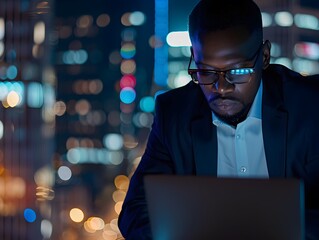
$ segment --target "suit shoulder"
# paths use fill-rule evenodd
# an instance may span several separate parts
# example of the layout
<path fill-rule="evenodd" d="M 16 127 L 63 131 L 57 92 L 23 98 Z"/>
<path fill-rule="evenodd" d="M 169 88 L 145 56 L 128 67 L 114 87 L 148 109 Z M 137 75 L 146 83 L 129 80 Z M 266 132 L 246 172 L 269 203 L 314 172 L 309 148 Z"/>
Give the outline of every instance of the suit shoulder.
<path fill-rule="evenodd" d="M 156 97 L 157 102 L 159 102 L 162 104 L 169 104 L 182 103 L 186 101 L 189 99 L 195 98 L 197 95 L 201 93 L 199 88 L 198 85 L 197 85 L 192 82 L 191 82 L 186 85 L 178 88 L 169 90 L 164 93 L 161 94 Z"/>
<path fill-rule="evenodd" d="M 194 83 L 191 82 L 186 85 L 182 87 L 171 90 L 157 96 L 156 99 L 156 106 L 155 115 L 161 114 L 165 115 L 169 115 L 169 118 L 191 118 L 203 112 L 210 112 L 209 107 L 200 87 Z"/>
<path fill-rule="evenodd" d="M 294 87 L 292 86 L 294 86 L 300 89 L 300 88 L 304 88 L 310 90 L 319 91 L 319 75 L 310 75 L 306 76 L 292 70 L 282 65 L 276 64 L 270 64 L 270 66 L 264 71 L 264 75 L 267 81 L 268 82 L 272 82 L 272 84 L 278 84 L 279 81 L 283 87 L 288 86 Z"/>

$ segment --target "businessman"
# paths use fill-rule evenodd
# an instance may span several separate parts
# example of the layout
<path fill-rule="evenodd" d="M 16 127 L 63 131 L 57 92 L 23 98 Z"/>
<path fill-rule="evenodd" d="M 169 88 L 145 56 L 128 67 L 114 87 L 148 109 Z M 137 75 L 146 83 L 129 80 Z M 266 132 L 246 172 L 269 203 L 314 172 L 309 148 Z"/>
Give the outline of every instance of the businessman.
<path fill-rule="evenodd" d="M 305 186 L 306 214 L 306 229 L 307 239 L 319 239 L 319 76 L 304 76 L 280 65 L 270 64 L 270 55 L 271 43 L 263 38 L 261 11 L 252 0 L 202 0 L 194 8 L 189 17 L 189 33 L 192 45 L 188 71 L 192 81 L 183 87 L 169 91 L 157 97 L 154 121 L 145 152 L 137 169 L 132 178 L 119 220 L 119 226 L 125 239 L 152 239 L 143 184 L 143 177 L 148 174 L 201 175 L 220 177 L 271 178 L 292 178 L 303 179 Z"/>

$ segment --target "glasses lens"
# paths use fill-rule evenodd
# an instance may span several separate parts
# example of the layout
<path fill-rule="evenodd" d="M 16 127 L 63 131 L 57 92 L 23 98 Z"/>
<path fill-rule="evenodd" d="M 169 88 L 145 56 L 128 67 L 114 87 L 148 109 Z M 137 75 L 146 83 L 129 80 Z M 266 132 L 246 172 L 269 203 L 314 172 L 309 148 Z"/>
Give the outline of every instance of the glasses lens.
<path fill-rule="evenodd" d="M 255 73 L 253 68 L 240 68 L 238 69 L 234 69 L 223 72 L 225 73 L 225 77 L 228 82 L 232 84 L 239 84 L 249 82 L 251 78 L 251 74 Z M 200 84 L 213 84 L 218 80 L 221 73 L 212 71 L 196 71 L 192 73 L 191 73 L 193 80 L 199 83 Z"/>
<path fill-rule="evenodd" d="M 251 75 L 254 71 L 254 69 L 250 68 L 243 68 L 239 69 L 234 69 L 227 72 L 226 73 L 226 77 L 229 81 L 230 82 L 235 84 L 238 83 L 245 83 L 250 81 L 251 77 Z"/>
<path fill-rule="evenodd" d="M 201 72 L 196 72 L 195 75 L 195 81 L 196 79 L 199 83 L 206 84 L 211 84 L 217 81 L 219 76 L 218 75 L 217 73 L 205 71 L 199 71 Z"/>

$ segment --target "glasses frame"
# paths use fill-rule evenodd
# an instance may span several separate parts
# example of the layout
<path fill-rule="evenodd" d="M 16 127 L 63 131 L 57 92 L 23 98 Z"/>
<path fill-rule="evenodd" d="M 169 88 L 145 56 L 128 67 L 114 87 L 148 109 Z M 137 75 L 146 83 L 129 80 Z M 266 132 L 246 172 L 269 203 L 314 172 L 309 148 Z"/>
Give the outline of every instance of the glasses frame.
<path fill-rule="evenodd" d="M 193 60 L 194 62 L 194 58 L 193 53 L 191 53 L 190 62 L 189 60 L 188 69 L 188 73 L 191 77 L 193 82 L 199 85 L 209 85 L 216 84 L 217 80 L 218 82 L 219 77 L 215 80 L 210 83 L 201 83 L 196 79 L 193 76 L 193 74 L 197 74 L 198 72 L 205 73 L 210 73 L 214 74 L 223 75 L 224 76 L 226 81 L 231 84 L 233 85 L 236 84 L 241 84 L 249 82 L 251 78 L 248 79 L 247 81 L 238 83 L 231 81 L 227 78 L 227 73 L 234 70 L 246 69 L 250 69 L 253 71 L 249 73 L 250 77 L 253 73 L 255 73 L 255 66 L 259 57 L 260 53 L 261 48 L 262 50 L 263 44 L 262 42 L 254 54 L 252 58 L 245 61 L 250 61 L 255 58 L 253 65 L 254 66 L 249 67 L 235 68 L 222 71 L 218 70 L 202 69 L 191 69 L 190 67 Z"/>

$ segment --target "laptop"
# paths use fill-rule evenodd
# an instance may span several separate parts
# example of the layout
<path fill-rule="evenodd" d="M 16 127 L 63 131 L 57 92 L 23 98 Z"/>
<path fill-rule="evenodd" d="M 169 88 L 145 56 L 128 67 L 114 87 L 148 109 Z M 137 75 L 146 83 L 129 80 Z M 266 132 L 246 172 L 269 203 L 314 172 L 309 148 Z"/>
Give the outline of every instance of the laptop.
<path fill-rule="evenodd" d="M 154 240 L 204 240 L 208 239 L 227 240 L 231 239 L 260 240 L 301 240 L 305 239 L 304 194 L 303 182 L 296 179 L 257 179 L 219 178 L 199 176 L 153 175 L 146 175 L 145 180 L 145 189 L 151 227 Z"/>

